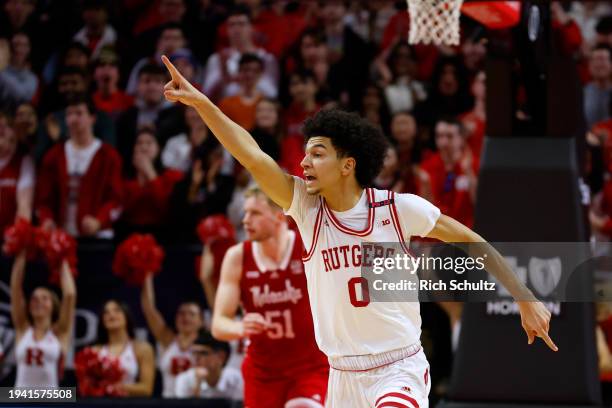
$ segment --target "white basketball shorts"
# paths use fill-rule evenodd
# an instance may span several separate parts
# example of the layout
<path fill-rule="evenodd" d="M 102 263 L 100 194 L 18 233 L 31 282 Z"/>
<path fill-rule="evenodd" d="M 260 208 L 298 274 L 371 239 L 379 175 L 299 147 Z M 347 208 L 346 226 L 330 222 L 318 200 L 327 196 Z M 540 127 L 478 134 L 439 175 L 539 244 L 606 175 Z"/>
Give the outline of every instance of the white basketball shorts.
<path fill-rule="evenodd" d="M 428 396 L 431 388 L 430 373 L 430 367 L 425 355 L 419 343 L 408 347 L 375 355 L 329 358 L 331 367 L 325 408 L 429 408 Z"/>

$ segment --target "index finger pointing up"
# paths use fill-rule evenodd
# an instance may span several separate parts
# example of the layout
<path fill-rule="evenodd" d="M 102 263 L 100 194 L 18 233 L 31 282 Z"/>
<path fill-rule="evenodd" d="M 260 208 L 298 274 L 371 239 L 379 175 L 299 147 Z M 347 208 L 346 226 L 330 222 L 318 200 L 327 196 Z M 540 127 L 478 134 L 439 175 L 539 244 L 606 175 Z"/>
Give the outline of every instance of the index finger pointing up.
<path fill-rule="evenodd" d="M 162 54 L 161 59 L 162 61 L 170 73 L 171 77 L 173 81 L 174 82 L 178 83 L 181 76 L 180 72 L 177 69 L 164 54 L 163 56 Z"/>

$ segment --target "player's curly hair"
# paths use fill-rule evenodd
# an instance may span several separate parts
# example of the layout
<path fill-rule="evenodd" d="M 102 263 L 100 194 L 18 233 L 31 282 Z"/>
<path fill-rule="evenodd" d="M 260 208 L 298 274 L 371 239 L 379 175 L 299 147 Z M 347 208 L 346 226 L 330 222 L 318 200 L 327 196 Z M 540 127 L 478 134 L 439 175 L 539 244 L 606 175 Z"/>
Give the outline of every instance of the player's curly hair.
<path fill-rule="evenodd" d="M 336 150 L 338 157 L 352 157 L 356 160 L 355 175 L 358 183 L 364 188 L 372 185 L 373 181 L 377 176 L 382 168 L 384 159 L 389 143 L 387 139 L 379 128 L 356 114 L 336 109 L 324 109 L 305 121 L 303 131 L 306 140 L 316 136 L 328 137 Z"/>

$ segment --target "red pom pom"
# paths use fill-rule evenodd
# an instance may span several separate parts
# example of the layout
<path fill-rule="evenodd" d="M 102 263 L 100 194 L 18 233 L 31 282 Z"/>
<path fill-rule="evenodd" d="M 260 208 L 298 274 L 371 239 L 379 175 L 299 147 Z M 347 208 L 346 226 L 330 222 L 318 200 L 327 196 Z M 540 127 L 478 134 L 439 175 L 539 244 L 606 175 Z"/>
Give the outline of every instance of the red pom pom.
<path fill-rule="evenodd" d="M 78 388 L 80 395 L 97 397 L 108 396 L 121 396 L 125 394 L 116 386 L 121 383 L 125 373 L 118 358 L 111 356 L 103 355 L 97 350 L 87 347 L 76 354 L 74 362 L 75 372 L 77 379 Z"/>
<path fill-rule="evenodd" d="M 3 253 L 8 256 L 17 256 L 20 252 L 25 250 L 29 259 L 33 259 L 36 255 L 35 236 L 35 229 L 28 220 L 19 217 L 12 226 L 6 228 L 4 232 L 4 243 L 2 249 Z"/>
<path fill-rule="evenodd" d="M 77 265 L 76 247 L 76 243 L 75 239 L 62 230 L 58 229 L 49 231 L 38 229 L 35 235 L 35 240 L 38 247 L 43 254 L 48 266 L 50 273 L 49 281 L 53 284 L 59 284 L 62 265 L 65 260 L 68 264 L 71 272 L 75 278 L 77 274 L 76 263 Z"/>
<path fill-rule="evenodd" d="M 114 274 L 123 279 L 128 285 L 137 286 L 142 286 L 147 275 L 150 274 L 157 274 L 161 269 L 164 256 L 164 251 L 150 234 L 133 234 L 124 241 L 116 250 L 113 265 L 113 270 Z"/>
<path fill-rule="evenodd" d="M 204 218 L 197 227 L 197 232 L 200 239 L 205 245 L 209 245 L 219 240 L 227 239 L 235 241 L 235 231 L 231 223 L 226 216 L 220 214 L 214 215 Z"/>

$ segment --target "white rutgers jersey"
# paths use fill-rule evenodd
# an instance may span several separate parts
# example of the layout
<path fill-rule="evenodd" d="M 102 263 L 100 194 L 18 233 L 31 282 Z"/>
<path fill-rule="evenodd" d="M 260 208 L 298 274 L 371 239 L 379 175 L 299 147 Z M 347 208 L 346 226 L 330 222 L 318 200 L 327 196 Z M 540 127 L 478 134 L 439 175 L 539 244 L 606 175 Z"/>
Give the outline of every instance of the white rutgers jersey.
<path fill-rule="evenodd" d="M 194 365 L 194 361 L 192 353 L 189 350 L 189 348 L 183 350 L 176 339 L 161 352 L 159 362 L 159 366 L 163 379 L 163 391 L 162 396 L 165 398 L 172 398 L 176 397 L 175 392 L 175 384 L 177 376 L 183 372 L 189 369 Z"/>
<path fill-rule="evenodd" d="M 35 340 L 33 328 L 29 327 L 16 345 L 15 350 L 17 369 L 15 387 L 59 387 L 59 374 L 63 358 L 61 344 L 59 340 L 52 330 L 48 330 L 42 339 L 38 341 Z"/>
<path fill-rule="evenodd" d="M 363 281 L 361 274 L 361 243 L 409 242 L 411 236 L 425 236 L 432 230 L 440 215 L 440 210 L 426 200 L 411 194 L 396 194 L 387 190 L 365 189 L 358 203 L 349 211 L 337 212 L 330 210 L 321 196 L 307 194 L 304 180 L 294 176 L 294 192 L 291 207 L 285 212 L 297 222 L 306 250 L 304 261 L 317 345 L 329 357 L 376 354 L 409 346 L 419 341 L 421 332 L 420 306 L 418 302 L 370 302 L 358 291 Z"/>

